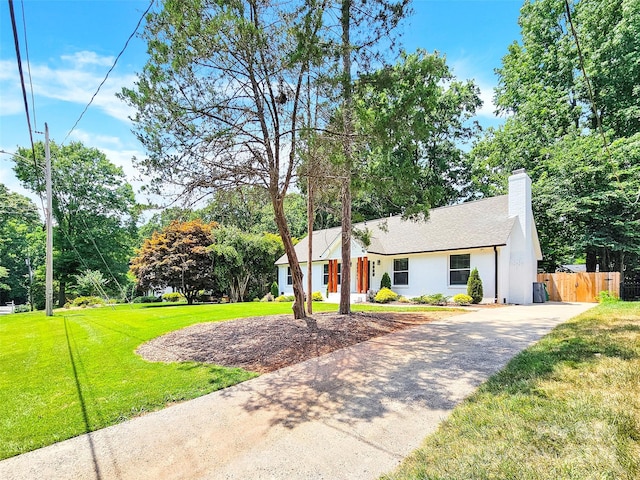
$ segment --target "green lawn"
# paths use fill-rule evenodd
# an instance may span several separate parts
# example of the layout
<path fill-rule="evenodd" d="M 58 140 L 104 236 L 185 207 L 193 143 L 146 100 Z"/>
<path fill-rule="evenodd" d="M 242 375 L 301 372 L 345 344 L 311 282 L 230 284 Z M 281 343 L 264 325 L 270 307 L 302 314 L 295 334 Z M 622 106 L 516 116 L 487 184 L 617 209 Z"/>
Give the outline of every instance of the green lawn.
<path fill-rule="evenodd" d="M 247 371 L 196 363 L 163 364 L 146 362 L 133 353 L 141 343 L 170 331 L 201 322 L 220 321 L 250 316 L 291 313 L 291 303 L 243 303 L 222 305 L 168 306 L 129 305 L 79 310 L 56 310 L 53 317 L 46 317 L 40 312 L 0 316 L 0 459 L 5 458 L 126 420 L 142 413 L 159 409 L 170 403 L 193 398 L 246 380 L 257 375 Z M 337 311 L 337 305 L 314 303 L 314 311 Z M 379 310 L 386 307 L 358 306 L 353 309 Z"/>
<path fill-rule="evenodd" d="M 454 411 L 435 433 L 427 438 L 421 447 L 405 460 L 398 470 L 383 478 L 390 479 L 554 479 L 600 479 L 631 480 L 640 478 L 640 303 L 617 302 L 601 305 L 558 327 L 542 340 L 513 359 L 504 370 L 494 376 Z"/>

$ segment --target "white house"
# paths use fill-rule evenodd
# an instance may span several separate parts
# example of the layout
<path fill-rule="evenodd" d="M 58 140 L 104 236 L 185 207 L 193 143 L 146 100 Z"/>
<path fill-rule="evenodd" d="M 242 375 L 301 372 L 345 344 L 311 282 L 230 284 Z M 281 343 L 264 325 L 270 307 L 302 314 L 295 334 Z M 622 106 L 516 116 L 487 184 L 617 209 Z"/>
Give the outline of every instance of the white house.
<path fill-rule="evenodd" d="M 483 284 L 484 302 L 527 304 L 533 301 L 533 284 L 536 280 L 537 261 L 543 259 L 531 207 L 531 180 L 524 170 L 517 170 L 509 177 L 509 194 L 431 210 L 427 221 L 413 222 L 397 216 L 360 223 L 353 227 L 359 230 L 367 229 L 371 235 L 370 244 L 365 247 L 356 239 L 352 238 L 351 285 L 352 301 L 363 301 L 369 289 L 378 290 L 384 272 L 389 274 L 394 292 L 409 298 L 425 294 L 441 293 L 448 296 L 466 292 L 466 283 L 471 270 L 477 267 Z M 313 244 L 312 275 L 313 291 L 319 291 L 333 300 L 339 298 L 341 270 L 341 228 L 337 227 L 313 232 L 312 239 Z M 279 290 L 285 294 L 294 293 L 286 254 L 277 261 Z M 308 237 L 304 237 L 294 248 L 306 277 L 308 256 Z"/>

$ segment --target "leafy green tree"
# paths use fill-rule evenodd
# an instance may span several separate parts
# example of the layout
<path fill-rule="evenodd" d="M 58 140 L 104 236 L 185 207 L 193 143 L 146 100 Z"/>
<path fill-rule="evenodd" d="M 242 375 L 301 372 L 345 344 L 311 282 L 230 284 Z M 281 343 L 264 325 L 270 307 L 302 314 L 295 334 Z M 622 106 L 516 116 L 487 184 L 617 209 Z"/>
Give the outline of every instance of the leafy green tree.
<path fill-rule="evenodd" d="M 533 180 L 533 206 L 543 252 L 545 269 L 552 269 L 560 263 L 586 257 L 588 269 L 592 271 L 598 264 L 602 269 L 621 268 L 632 253 L 636 198 L 633 192 L 633 167 L 615 152 L 625 150 L 633 158 L 635 135 L 640 132 L 640 94 L 636 80 L 640 75 L 640 41 L 637 34 L 640 24 L 640 4 L 633 0 L 584 0 L 569 3 L 569 13 L 564 0 L 538 0 L 524 3 L 521 12 L 522 42 L 512 44 L 497 71 L 499 80 L 495 101 L 499 112 L 509 115 L 502 127 L 490 130 L 471 152 L 472 192 L 477 195 L 505 193 L 508 174 L 516 168 L 526 168 Z M 630 229 L 624 227 L 623 215 L 629 223 Z"/>
<path fill-rule="evenodd" d="M 4 185 L 0 184 L 0 264 L 7 269 L 8 274 L 4 282 L 7 288 L 0 290 L 0 302 L 13 301 L 18 304 L 26 303 L 29 299 L 29 295 L 32 285 L 29 267 L 34 270 L 43 262 L 44 254 L 44 234 L 42 230 L 42 224 L 36 206 L 30 199 L 14 192 L 9 191 Z"/>
<path fill-rule="evenodd" d="M 243 301 L 248 297 L 263 296 L 269 289 L 276 275 L 275 261 L 284 253 L 281 240 L 276 234 L 258 234 L 244 233 L 233 227 L 223 227 L 216 231 L 215 243 L 211 246 L 215 267 L 215 275 L 218 286 L 223 288 L 230 293 L 229 297 L 232 302 Z"/>
<path fill-rule="evenodd" d="M 619 139 L 613 142 L 609 150 L 610 156 L 602 147 L 600 138 L 591 136 L 567 137 L 547 151 L 546 171 L 536 184 L 538 202 L 546 214 L 545 223 L 553 225 L 551 231 L 562 245 L 570 245 L 566 252 L 550 250 L 550 266 L 583 256 L 587 259 L 587 271 L 596 271 L 596 264 L 601 271 L 622 271 L 633 277 L 632 271 L 639 268 L 640 250 L 640 150 L 640 133 L 630 138 Z M 553 240 L 545 238 L 551 246 Z"/>
<path fill-rule="evenodd" d="M 0 266 L 0 291 L 9 291 L 11 287 L 7 284 L 2 282 L 9 276 L 9 274 L 8 270 L 4 267 Z"/>
<path fill-rule="evenodd" d="M 56 224 L 54 228 L 54 275 L 59 283 L 59 305 L 66 303 L 66 286 L 83 270 L 100 270 L 107 278 L 114 278 L 114 288 L 125 283 L 128 264 L 137 237 L 135 200 L 132 187 L 127 183 L 123 170 L 110 162 L 103 153 L 96 149 L 87 147 L 78 141 L 60 147 L 52 141 L 50 147 L 52 161 L 53 207 L 52 211 Z M 38 141 L 35 146 L 36 158 L 34 162 L 32 149 L 22 148 L 18 150 L 19 156 L 14 157 L 16 174 L 24 186 L 34 192 L 43 194 L 44 144 Z"/>
<path fill-rule="evenodd" d="M 468 279 L 467 288 L 467 293 L 472 299 L 474 304 L 477 304 L 481 302 L 483 298 L 483 287 L 481 279 L 478 271 L 475 267 L 471 272 Z"/>
<path fill-rule="evenodd" d="M 84 270 L 80 275 L 75 275 L 76 283 L 76 288 L 78 295 L 85 296 L 103 296 L 105 287 L 109 281 L 108 279 L 103 276 L 102 272 L 95 270 Z"/>
<path fill-rule="evenodd" d="M 151 238 L 146 239 L 136 255 L 131 261 L 131 271 L 137 281 L 139 289 L 146 290 L 162 289 L 170 287 L 184 295 L 191 306 L 199 291 L 210 289 L 214 286 L 214 260 L 209 248 L 214 242 L 214 231 L 217 224 L 205 224 L 200 219 L 187 222 L 174 222 L 159 232 L 154 232 Z"/>
<path fill-rule="evenodd" d="M 185 194 L 198 194 L 245 185 L 259 186 L 268 192 L 276 224 L 291 266 L 295 301 L 293 310 L 296 318 L 305 317 L 302 276 L 284 210 L 284 200 L 291 184 L 298 160 L 296 155 L 304 81 L 313 58 L 320 54 L 322 43 L 318 37 L 323 18 L 324 4 L 319 2 L 277 4 L 270 2 L 222 2 L 190 0 L 178 2 L 165 1 L 160 11 L 149 15 L 143 37 L 148 43 L 150 57 L 133 89 L 123 89 L 122 97 L 138 110 L 134 118 L 138 137 L 150 155 L 138 164 L 152 178 L 156 186 L 172 183 L 181 187 Z"/>
<path fill-rule="evenodd" d="M 467 182 L 463 145 L 471 141 L 479 131 L 478 123 L 471 120 L 481 103 L 478 88 L 470 81 L 462 82 L 454 78 L 443 57 L 419 50 L 413 54 L 403 54 L 399 63 L 360 78 L 356 85 L 355 106 L 358 133 L 361 140 L 356 148 L 363 164 L 357 180 L 365 194 L 355 208 L 361 210 L 366 218 L 377 218 L 400 213 L 407 217 L 427 216 L 429 208 L 447 205 L 459 200 L 461 189 Z"/>

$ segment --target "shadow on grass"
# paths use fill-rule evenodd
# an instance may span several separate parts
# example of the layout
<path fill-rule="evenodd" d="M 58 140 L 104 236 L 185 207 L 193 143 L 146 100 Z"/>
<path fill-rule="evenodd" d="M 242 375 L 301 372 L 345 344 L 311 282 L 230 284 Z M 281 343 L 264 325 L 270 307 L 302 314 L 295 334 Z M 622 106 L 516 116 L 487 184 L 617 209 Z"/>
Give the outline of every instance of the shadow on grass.
<path fill-rule="evenodd" d="M 89 446 L 94 468 L 94 472 L 97 480 L 102 478 L 99 464 L 96 453 L 95 447 L 92 436 L 90 434 L 91 430 L 85 397 L 83 391 L 78 372 L 77 362 L 72 345 L 69 327 L 68 324 L 67 317 L 64 317 L 64 326 L 70 362 L 72 369 L 76 390 L 84 424 L 84 430 L 87 435 Z"/>

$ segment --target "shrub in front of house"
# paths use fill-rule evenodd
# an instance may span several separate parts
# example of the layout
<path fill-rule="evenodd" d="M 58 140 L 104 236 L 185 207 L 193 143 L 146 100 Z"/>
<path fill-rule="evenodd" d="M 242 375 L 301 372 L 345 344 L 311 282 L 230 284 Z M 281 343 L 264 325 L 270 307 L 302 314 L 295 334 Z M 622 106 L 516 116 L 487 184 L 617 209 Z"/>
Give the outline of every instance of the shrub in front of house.
<path fill-rule="evenodd" d="M 415 303 L 433 305 L 440 305 L 440 306 L 448 304 L 449 297 L 446 296 L 440 293 L 434 293 L 436 294 L 425 295 L 419 296 L 421 297 L 416 297 L 412 299 Z"/>
<path fill-rule="evenodd" d="M 375 296 L 375 302 L 380 303 L 387 303 L 398 299 L 398 294 L 389 289 L 385 287 L 386 288 L 381 288 L 379 292 Z"/>
<path fill-rule="evenodd" d="M 470 296 L 466 294 L 461 293 L 453 296 L 452 301 L 457 304 L 460 305 L 468 305 L 472 303 L 474 299 Z"/>
<path fill-rule="evenodd" d="M 391 280 L 389 274 L 386 272 L 382 275 L 380 287 L 381 285 L 381 289 L 386 288 L 390 290 L 391 288 Z"/>
<path fill-rule="evenodd" d="M 185 299 L 184 295 L 178 292 L 173 292 L 169 293 L 166 293 L 162 295 L 162 299 L 165 301 L 170 302 L 177 302 Z"/>
<path fill-rule="evenodd" d="M 273 300 L 276 302 L 291 302 L 295 301 L 295 296 L 293 295 L 280 295 Z"/>
<path fill-rule="evenodd" d="M 318 291 L 312 293 L 312 301 L 323 301 L 324 299 L 320 291 Z"/>
<path fill-rule="evenodd" d="M 482 282 L 479 276 L 477 268 L 473 268 L 468 279 L 467 288 L 467 294 L 472 297 L 474 304 L 480 303 L 483 298 L 483 289 Z"/>
<path fill-rule="evenodd" d="M 275 298 L 279 296 L 279 287 L 278 283 L 274 281 L 271 286 L 270 293 L 271 294 L 273 298 Z"/>

